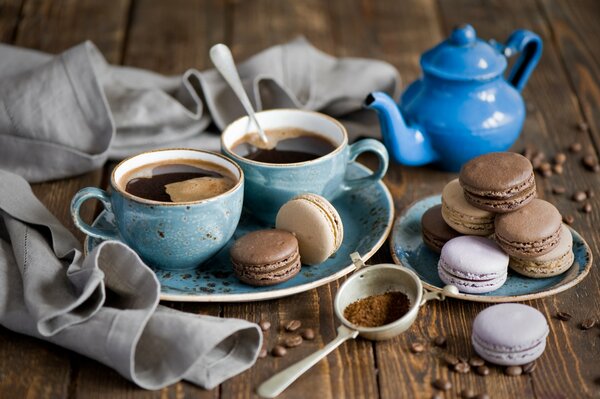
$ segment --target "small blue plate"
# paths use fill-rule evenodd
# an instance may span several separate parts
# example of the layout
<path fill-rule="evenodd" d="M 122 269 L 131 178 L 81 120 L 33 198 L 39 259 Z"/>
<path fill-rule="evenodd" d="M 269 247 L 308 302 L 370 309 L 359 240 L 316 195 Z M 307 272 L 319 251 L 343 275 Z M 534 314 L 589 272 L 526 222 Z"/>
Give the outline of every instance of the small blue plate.
<path fill-rule="evenodd" d="M 586 242 L 577 232 L 571 229 L 573 237 L 573 248 L 575 259 L 572 267 L 566 272 L 558 276 L 540 279 L 535 279 L 523 276 L 509 270 L 507 281 L 502 287 L 492 292 L 478 295 L 461 293 L 451 296 L 460 299 L 472 301 L 493 303 L 523 301 L 551 296 L 568 289 L 581 282 L 590 271 L 592 263 L 592 254 Z M 428 249 L 423 243 L 421 233 L 421 218 L 424 212 L 431 207 L 441 203 L 441 195 L 435 195 L 416 202 L 407 208 L 397 219 L 394 225 L 390 242 L 392 256 L 395 262 L 412 270 L 418 274 L 426 288 L 431 291 L 442 291 L 444 284 L 440 279 L 437 272 L 437 266 L 439 255 Z"/>
<path fill-rule="evenodd" d="M 342 220 L 344 227 L 344 239 L 341 247 L 334 256 L 319 265 L 311 266 L 303 266 L 300 273 L 284 283 L 267 287 L 255 287 L 239 282 L 233 274 L 229 254 L 229 249 L 235 240 L 248 232 L 269 227 L 244 213 L 232 238 L 222 250 L 196 270 L 181 272 L 154 270 L 161 284 L 161 300 L 192 302 L 232 302 L 255 301 L 277 298 L 303 292 L 333 281 L 353 271 L 355 267 L 350 260 L 350 253 L 358 252 L 363 260 L 367 260 L 382 246 L 392 227 L 394 213 L 392 196 L 384 183 L 380 181 L 372 186 L 365 189 L 347 192 L 333 202 Z M 347 171 L 349 178 L 359 178 L 372 173 L 366 167 L 352 162 Z M 114 227 L 114 223 L 106 212 L 102 212 L 92 225 L 102 228 Z M 102 240 L 87 236 L 84 247 L 89 254 Z"/>

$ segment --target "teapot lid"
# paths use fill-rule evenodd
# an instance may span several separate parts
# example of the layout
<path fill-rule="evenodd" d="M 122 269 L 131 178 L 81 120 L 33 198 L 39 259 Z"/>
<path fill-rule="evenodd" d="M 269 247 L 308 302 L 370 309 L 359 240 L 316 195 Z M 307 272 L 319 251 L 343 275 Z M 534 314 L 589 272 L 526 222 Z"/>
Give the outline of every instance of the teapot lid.
<path fill-rule="evenodd" d="M 507 63 L 506 59 L 499 50 L 486 42 L 476 37 L 475 29 L 468 23 L 455 28 L 448 39 L 424 53 L 421 58 L 421 66 L 425 72 L 442 78 L 456 80 L 486 80 L 497 76 L 505 70 Z"/>

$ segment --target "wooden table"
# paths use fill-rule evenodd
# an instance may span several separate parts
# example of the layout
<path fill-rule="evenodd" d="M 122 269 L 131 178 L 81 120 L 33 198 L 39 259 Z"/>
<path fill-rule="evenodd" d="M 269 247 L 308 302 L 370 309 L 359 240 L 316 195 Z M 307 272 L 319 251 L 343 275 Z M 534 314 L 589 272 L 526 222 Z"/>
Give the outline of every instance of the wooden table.
<path fill-rule="evenodd" d="M 531 29 L 544 38 L 544 54 L 524 93 L 529 108 L 522 136 L 513 149 L 520 150 L 529 143 L 551 156 L 566 149 L 574 140 L 583 144 L 584 152 L 597 154 L 600 143 L 600 3 L 596 0 L 567 1 L 539 0 L 498 1 L 436 0 L 305 0 L 291 1 L 160 0 L 0 0 L 0 41 L 56 53 L 87 39 L 94 41 L 111 63 L 137 66 L 167 74 L 180 73 L 189 67 L 209 68 L 208 48 L 218 41 L 230 45 L 238 61 L 266 47 L 303 34 L 319 48 L 338 56 L 361 56 L 383 59 L 398 67 L 406 84 L 419 76 L 419 55 L 447 36 L 452 26 L 464 22 L 472 23 L 481 37 L 503 40 L 516 28 Z M 472 320 L 486 305 L 454 300 L 428 305 L 412 328 L 400 337 L 381 343 L 359 340 L 347 343 L 315 367 L 281 396 L 291 398 L 426 398 L 432 395 L 431 381 L 438 377 L 449 378 L 454 385 L 447 397 L 456 397 L 462 388 L 471 387 L 477 392 L 487 392 L 494 398 L 567 398 L 600 397 L 600 329 L 580 330 L 577 325 L 586 318 L 600 318 L 600 272 L 595 268 L 578 287 L 550 298 L 528 302 L 547 316 L 551 330 L 546 351 L 532 375 L 508 378 L 496 367 L 488 377 L 451 373 L 440 359 L 441 350 L 431 349 L 429 342 L 438 335 L 448 336 L 448 352 L 469 356 L 473 352 L 468 342 Z M 175 308 L 194 313 L 243 318 L 254 321 L 267 318 L 275 326 L 288 319 L 299 319 L 317 331 L 317 339 L 289 352 L 287 357 L 260 359 L 254 367 L 209 392 L 183 382 L 155 392 L 143 391 L 100 363 L 40 341 L 0 329 L 0 398 L 206 398 L 255 397 L 254 388 L 267 377 L 334 339 L 337 323 L 332 310 L 332 300 L 341 280 L 289 298 L 254 303 L 232 304 L 169 304 Z M 575 216 L 574 227 L 588 240 L 596 259 L 600 259 L 600 202 L 600 175 L 584 170 L 580 165 L 581 155 L 569 155 L 564 174 L 538 179 L 539 195 L 555 203 L 563 213 Z M 384 179 L 393 194 L 397 213 L 417 198 L 440 192 L 443 185 L 455 175 L 426 168 L 411 168 L 393 165 Z M 81 238 L 69 218 L 68 205 L 73 193 L 85 186 L 107 186 L 107 169 L 70 179 L 35 185 L 34 191 L 61 221 Z M 592 212 L 584 215 L 570 198 L 574 189 L 596 189 Z M 370 263 L 391 261 L 387 244 L 383 246 Z M 407 350 L 413 342 L 427 343 L 428 350 L 416 356 Z M 567 311 L 574 316 L 570 322 L 559 322 L 554 316 L 557 311 Z M 551 194 L 552 185 L 566 185 L 567 193 L 561 196 Z M 269 348 L 277 342 L 276 328 L 265 336 Z M 88 203 L 83 215 L 90 220 L 98 210 Z M 580 132 L 575 126 L 584 121 L 590 128 Z"/>

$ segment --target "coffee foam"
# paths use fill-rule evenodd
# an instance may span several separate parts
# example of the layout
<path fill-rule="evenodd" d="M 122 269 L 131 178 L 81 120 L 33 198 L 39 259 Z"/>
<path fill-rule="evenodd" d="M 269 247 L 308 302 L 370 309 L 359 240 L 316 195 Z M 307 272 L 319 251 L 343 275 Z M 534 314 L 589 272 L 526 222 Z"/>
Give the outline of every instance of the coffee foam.
<path fill-rule="evenodd" d="M 168 184 L 165 187 L 166 192 L 170 197 L 172 202 L 186 202 L 197 201 L 213 197 L 222 194 L 229 190 L 235 185 L 235 181 L 227 177 L 220 178 L 210 177 L 202 177 Z"/>
<path fill-rule="evenodd" d="M 263 150 L 273 150 L 279 142 L 286 139 L 291 139 L 308 135 L 316 135 L 325 139 L 327 138 L 300 128 L 285 127 L 283 128 L 269 129 L 265 132 L 268 140 L 267 144 L 262 140 L 258 132 L 251 132 L 242 137 L 238 142 L 234 144 L 233 148 L 242 143 L 246 143 Z"/>

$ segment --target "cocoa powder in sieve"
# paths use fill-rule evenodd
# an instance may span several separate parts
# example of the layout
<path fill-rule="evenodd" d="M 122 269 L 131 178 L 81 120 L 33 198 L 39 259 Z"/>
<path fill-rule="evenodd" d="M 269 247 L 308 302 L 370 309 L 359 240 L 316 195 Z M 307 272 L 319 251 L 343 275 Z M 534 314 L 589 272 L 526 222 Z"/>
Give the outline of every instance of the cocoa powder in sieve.
<path fill-rule="evenodd" d="M 356 301 L 347 306 L 344 310 L 344 317 L 353 324 L 364 327 L 377 327 L 394 322 L 406 314 L 410 307 L 410 300 L 403 292 L 387 292 L 386 293 L 363 298 Z"/>

